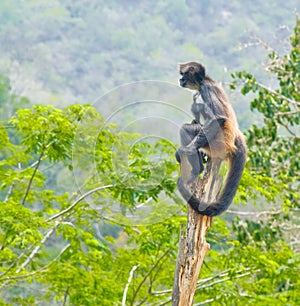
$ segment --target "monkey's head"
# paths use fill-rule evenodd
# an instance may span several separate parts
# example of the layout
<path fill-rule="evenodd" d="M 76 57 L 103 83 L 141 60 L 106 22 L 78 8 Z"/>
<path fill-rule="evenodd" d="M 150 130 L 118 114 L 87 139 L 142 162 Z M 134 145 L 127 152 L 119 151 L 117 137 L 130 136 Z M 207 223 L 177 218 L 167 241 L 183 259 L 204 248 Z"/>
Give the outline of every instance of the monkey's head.
<path fill-rule="evenodd" d="M 187 62 L 189 63 L 180 64 L 179 67 L 179 71 L 182 77 L 179 80 L 181 88 L 182 87 L 188 88 L 194 90 L 199 90 L 200 87 L 202 82 L 205 77 L 205 67 L 200 64 L 201 63 L 193 62 Z"/>

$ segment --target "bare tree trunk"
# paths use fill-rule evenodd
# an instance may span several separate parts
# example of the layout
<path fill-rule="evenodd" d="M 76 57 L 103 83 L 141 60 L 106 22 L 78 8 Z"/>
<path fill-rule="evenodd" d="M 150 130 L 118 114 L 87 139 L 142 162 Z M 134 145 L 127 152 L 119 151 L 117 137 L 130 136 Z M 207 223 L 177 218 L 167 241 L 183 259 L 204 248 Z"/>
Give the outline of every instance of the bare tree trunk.
<path fill-rule="evenodd" d="M 206 233 L 212 222 L 212 218 L 210 217 L 200 215 L 188 206 L 188 218 L 185 233 L 182 225 L 180 232 L 180 238 L 178 254 L 173 287 L 172 300 L 172 306 L 188 306 L 192 305 L 198 278 L 205 256 L 209 250 L 210 246 L 206 241 Z M 222 184 L 222 177 L 217 176 L 220 166 L 220 160 L 210 160 L 207 165 L 203 179 L 197 181 L 190 186 L 188 186 L 193 192 L 196 197 L 209 203 L 215 200 Z M 181 161 L 181 175 L 184 182 L 188 181 L 191 167 L 185 155 L 183 155 Z"/>

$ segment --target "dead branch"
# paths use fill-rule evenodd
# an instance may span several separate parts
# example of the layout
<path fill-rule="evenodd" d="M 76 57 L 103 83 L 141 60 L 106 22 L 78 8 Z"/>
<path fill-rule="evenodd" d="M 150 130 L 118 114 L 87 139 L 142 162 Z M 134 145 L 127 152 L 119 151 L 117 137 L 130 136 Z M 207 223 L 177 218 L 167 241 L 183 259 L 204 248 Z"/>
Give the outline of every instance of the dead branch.
<path fill-rule="evenodd" d="M 212 218 L 210 217 L 200 215 L 188 206 L 188 218 L 185 233 L 182 227 L 181 230 L 178 254 L 173 287 L 172 300 L 172 306 L 192 306 L 194 295 L 196 288 L 199 275 L 205 257 L 210 247 L 205 238 L 207 231 L 211 225 Z M 189 186 L 193 191 L 195 196 L 201 200 L 209 203 L 215 200 L 222 184 L 222 178 L 218 176 L 218 174 L 221 162 L 218 160 L 210 160 L 207 165 L 203 179 Z M 181 173 L 183 181 L 189 181 L 187 179 L 191 172 L 191 168 L 189 163 L 187 157 L 183 155 L 181 161 Z"/>

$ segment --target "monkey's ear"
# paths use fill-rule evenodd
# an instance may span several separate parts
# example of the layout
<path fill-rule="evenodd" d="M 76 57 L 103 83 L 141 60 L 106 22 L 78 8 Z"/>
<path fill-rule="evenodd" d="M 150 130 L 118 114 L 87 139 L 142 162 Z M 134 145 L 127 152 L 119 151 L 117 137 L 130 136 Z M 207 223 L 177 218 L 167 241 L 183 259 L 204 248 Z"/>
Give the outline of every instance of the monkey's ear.
<path fill-rule="evenodd" d="M 205 74 L 205 69 L 202 65 L 198 68 L 200 69 L 195 73 L 195 75 L 197 79 L 197 80 L 201 82 L 205 77 L 206 73 Z"/>
<path fill-rule="evenodd" d="M 206 71 L 204 66 L 200 65 L 200 67 L 199 72 L 202 78 L 204 78 L 206 75 Z"/>

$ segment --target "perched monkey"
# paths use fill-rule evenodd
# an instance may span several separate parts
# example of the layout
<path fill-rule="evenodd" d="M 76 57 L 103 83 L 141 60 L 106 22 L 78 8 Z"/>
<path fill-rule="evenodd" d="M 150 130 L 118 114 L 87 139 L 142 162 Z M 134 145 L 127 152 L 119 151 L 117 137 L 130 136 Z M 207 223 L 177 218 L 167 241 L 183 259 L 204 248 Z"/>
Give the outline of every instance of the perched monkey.
<path fill-rule="evenodd" d="M 192 208 L 202 215 L 213 216 L 219 215 L 227 209 L 231 203 L 238 187 L 246 161 L 246 147 L 243 135 L 239 130 L 235 114 L 223 89 L 207 75 L 204 66 L 196 62 L 189 62 L 184 64 L 180 64 L 180 86 L 197 91 L 192 107 L 192 111 L 195 116 L 195 121 L 201 116 L 196 113 L 200 112 L 207 121 L 202 125 L 199 123 L 185 124 L 181 130 L 181 135 L 188 135 L 187 139 L 193 139 L 187 146 L 184 142 L 176 155 L 177 160 L 180 162 L 180 156 L 183 151 L 189 156 L 196 156 L 200 147 L 212 159 L 227 160 L 229 163 L 229 169 L 224 186 L 216 202 L 210 204 L 200 202 L 186 187 L 181 178 L 179 178 L 177 184 L 179 191 Z M 200 94 L 204 105 L 202 106 L 196 105 L 195 101 Z M 221 129 L 214 128 L 211 132 L 212 122 L 220 124 Z M 196 165 L 197 170 L 202 168 Z M 195 136 L 195 130 L 199 133 Z M 195 162 L 195 158 L 189 161 Z"/>

